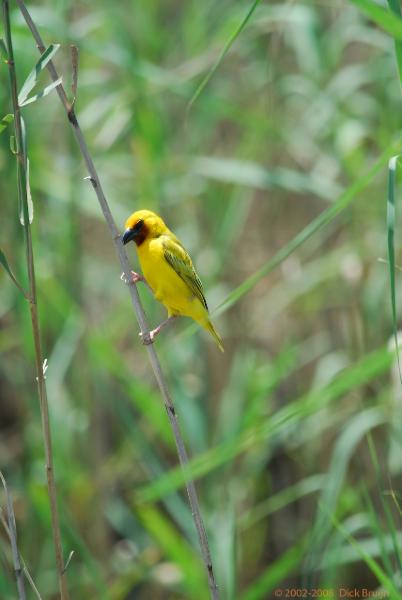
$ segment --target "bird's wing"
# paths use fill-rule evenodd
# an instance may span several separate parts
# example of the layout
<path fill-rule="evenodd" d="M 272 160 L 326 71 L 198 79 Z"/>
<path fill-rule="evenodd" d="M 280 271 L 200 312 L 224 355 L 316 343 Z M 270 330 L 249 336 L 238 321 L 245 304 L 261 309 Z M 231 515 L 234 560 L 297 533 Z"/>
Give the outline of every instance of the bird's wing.
<path fill-rule="evenodd" d="M 195 270 L 190 257 L 184 248 L 176 237 L 172 235 L 172 236 L 163 235 L 163 240 L 162 242 L 165 259 L 174 270 L 178 276 L 182 279 L 194 296 L 198 298 L 207 311 L 208 309 L 207 303 L 204 294 L 202 284 Z"/>

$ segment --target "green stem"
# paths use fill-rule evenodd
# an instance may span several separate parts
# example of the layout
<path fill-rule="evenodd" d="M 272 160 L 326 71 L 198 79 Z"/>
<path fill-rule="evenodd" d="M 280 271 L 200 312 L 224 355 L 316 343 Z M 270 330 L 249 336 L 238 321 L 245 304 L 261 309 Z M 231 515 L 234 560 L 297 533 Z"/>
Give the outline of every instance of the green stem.
<path fill-rule="evenodd" d="M 56 487 L 54 475 L 52 445 L 47 394 L 43 365 L 43 359 L 38 312 L 36 284 L 33 249 L 28 207 L 27 186 L 27 157 L 24 143 L 22 119 L 18 100 L 17 81 L 13 51 L 8 0 L 3 0 L 3 10 L 8 59 L 10 86 L 13 107 L 16 145 L 18 192 L 20 203 L 22 210 L 28 275 L 29 281 L 29 298 L 31 322 L 35 353 L 36 372 L 40 405 L 46 464 L 46 472 L 51 514 L 52 529 L 58 575 L 61 600 L 69 600 L 64 564 L 57 501 Z"/>

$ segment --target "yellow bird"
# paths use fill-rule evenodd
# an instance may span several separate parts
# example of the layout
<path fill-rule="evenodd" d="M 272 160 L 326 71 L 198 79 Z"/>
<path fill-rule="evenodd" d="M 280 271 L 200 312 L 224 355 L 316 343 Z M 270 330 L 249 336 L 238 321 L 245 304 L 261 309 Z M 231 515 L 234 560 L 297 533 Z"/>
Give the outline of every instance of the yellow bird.
<path fill-rule="evenodd" d="M 191 258 L 179 240 L 168 228 L 162 219 L 156 214 L 148 210 L 140 210 L 133 213 L 127 220 L 125 224 L 125 231 L 122 237 L 123 245 L 133 240 L 136 245 L 139 260 L 144 277 L 132 272 L 133 282 L 142 281 L 148 284 L 157 299 L 167 308 L 169 318 L 149 333 L 149 337 L 143 343 L 152 343 L 156 335 L 173 319 L 178 316 L 186 316 L 191 318 L 204 328 L 211 333 L 220 350 L 224 351 L 222 341 L 220 337 L 209 318 L 208 308 L 204 295 L 202 284 L 194 268 Z"/>

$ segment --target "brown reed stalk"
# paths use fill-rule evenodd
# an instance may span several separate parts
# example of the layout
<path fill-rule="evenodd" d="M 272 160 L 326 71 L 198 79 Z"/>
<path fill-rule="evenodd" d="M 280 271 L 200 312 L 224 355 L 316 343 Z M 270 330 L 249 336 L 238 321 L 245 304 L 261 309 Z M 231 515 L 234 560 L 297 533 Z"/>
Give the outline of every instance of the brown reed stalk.
<path fill-rule="evenodd" d="M 12 41 L 8 0 L 3 0 L 3 10 L 7 52 L 7 60 L 14 117 L 15 137 L 15 151 L 17 162 L 18 193 L 20 206 L 22 211 L 22 222 L 24 231 L 29 288 L 27 298 L 29 302 L 31 322 L 35 353 L 36 376 L 38 388 L 45 454 L 47 483 L 50 505 L 52 529 L 61 600 L 68 600 L 69 596 L 68 591 L 63 556 L 57 501 L 56 487 L 54 475 L 52 445 L 47 394 L 44 371 L 44 361 L 41 344 L 41 338 L 39 322 L 34 259 L 28 203 L 27 186 L 27 163 L 26 146 L 24 142 L 23 126 L 20 108 L 18 101 L 18 89 Z"/>
<path fill-rule="evenodd" d="M 188 466 L 189 462 L 174 406 L 158 356 L 152 344 L 146 346 L 150 362 L 163 399 L 173 433 L 181 466 L 187 474 L 186 487 L 192 514 L 197 531 L 202 558 L 207 574 L 211 599 L 219 600 L 219 593 L 214 574 L 212 561 L 207 537 L 201 513 L 195 485 L 189 474 Z M 121 236 L 114 220 L 102 188 L 100 180 L 75 113 L 74 102 L 70 102 L 62 84 L 59 84 L 56 89 L 64 108 L 86 165 L 90 180 L 99 202 L 103 214 L 108 226 L 126 281 L 131 281 L 131 271 L 126 253 L 121 240 Z M 148 333 L 149 329 L 135 283 L 128 286 L 135 314 L 141 331 L 143 335 Z M 27 9 L 23 0 L 16 0 L 24 18 L 36 42 L 39 52 L 43 54 L 45 47 L 42 39 Z M 47 67 L 53 81 L 57 81 L 59 77 L 52 61 L 48 62 Z"/>

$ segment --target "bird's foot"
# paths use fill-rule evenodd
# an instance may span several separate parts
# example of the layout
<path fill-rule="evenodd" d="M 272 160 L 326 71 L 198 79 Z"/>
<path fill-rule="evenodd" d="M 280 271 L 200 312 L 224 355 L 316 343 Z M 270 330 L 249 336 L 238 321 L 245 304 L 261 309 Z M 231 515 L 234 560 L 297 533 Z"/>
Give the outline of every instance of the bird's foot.
<path fill-rule="evenodd" d="M 149 288 L 149 286 L 144 276 L 141 275 L 134 271 L 131 271 L 131 272 L 132 279 L 130 280 L 134 283 L 141 282 L 145 283 Z"/>
<path fill-rule="evenodd" d="M 154 329 L 147 332 L 140 332 L 139 335 L 144 345 L 149 345 L 153 343 L 155 338 L 162 330 L 165 326 L 169 324 L 172 320 L 176 318 L 176 315 L 171 315 L 171 316 Z"/>
<path fill-rule="evenodd" d="M 125 273 L 122 273 L 120 279 L 126 283 L 127 284 L 133 283 L 134 284 L 138 283 L 140 281 L 145 283 L 148 285 L 144 277 L 141 275 L 133 271 L 131 271 L 131 278 L 127 281 L 126 276 L 125 278 Z"/>
<path fill-rule="evenodd" d="M 139 337 L 141 338 L 142 342 L 144 345 L 148 345 L 153 344 L 154 340 L 156 336 L 160 332 L 160 328 L 154 328 L 156 329 L 146 332 L 139 332 Z"/>
<path fill-rule="evenodd" d="M 138 282 L 142 282 L 147 286 L 151 293 L 153 293 L 153 291 L 151 287 L 146 280 L 145 277 L 133 271 L 131 271 L 131 277 L 127 282 L 127 280 L 124 273 L 122 273 L 121 278 L 121 280 L 125 282 L 127 284 L 137 284 Z"/>

